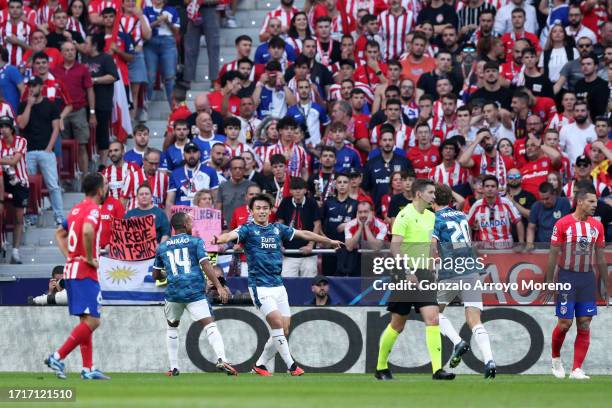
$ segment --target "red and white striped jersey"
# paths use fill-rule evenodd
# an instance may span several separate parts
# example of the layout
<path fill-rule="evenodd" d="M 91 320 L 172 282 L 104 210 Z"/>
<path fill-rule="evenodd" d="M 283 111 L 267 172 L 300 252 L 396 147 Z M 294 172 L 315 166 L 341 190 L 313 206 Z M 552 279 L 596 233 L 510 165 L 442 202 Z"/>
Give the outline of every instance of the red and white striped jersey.
<path fill-rule="evenodd" d="M 49 24 L 52 23 L 52 19 L 53 15 L 56 10 L 61 10 L 61 5 L 58 4 L 56 8 L 52 9 L 47 3 L 41 7 L 39 7 L 36 13 L 36 24 L 39 25 Z"/>
<path fill-rule="evenodd" d="M 406 10 L 412 13 L 413 19 L 413 24 L 416 24 L 417 17 L 424 6 L 424 2 L 421 0 L 402 0 L 402 7 Z"/>
<path fill-rule="evenodd" d="M 122 15 L 120 23 L 120 30 L 129 35 L 132 39 L 135 47 L 136 46 L 142 45 L 142 40 L 141 21 L 137 17 L 129 15 Z M 147 18 L 143 20 L 148 21 Z"/>
<path fill-rule="evenodd" d="M 62 108 L 67 105 L 71 105 L 72 101 L 68 93 L 64 89 L 63 83 L 59 80 L 54 77 L 52 73 L 49 72 L 47 75 L 47 79 L 44 80 L 41 89 L 41 94 L 52 102 L 54 102 L 59 98 L 62 102 Z M 22 96 L 22 101 L 26 100 L 29 93 L 29 85 L 26 84 L 25 90 Z"/>
<path fill-rule="evenodd" d="M 575 185 L 576 181 L 572 179 L 564 186 L 562 190 L 566 197 L 572 202 L 574 198 L 575 189 Z M 595 189 L 597 197 L 600 197 L 604 192 L 607 187 L 606 183 L 601 182 L 595 177 L 593 177 L 593 185 Z"/>
<path fill-rule="evenodd" d="M 95 13 L 101 15 L 102 11 L 106 8 L 113 8 L 118 11 L 121 11 L 122 1 L 120 0 L 93 0 L 87 5 L 87 10 L 88 14 Z"/>
<path fill-rule="evenodd" d="M 409 127 L 405 124 L 401 124 L 399 130 L 396 130 L 395 137 L 395 146 L 406 151 L 411 147 L 416 146 L 416 138 L 412 128 Z M 380 129 L 385 123 L 377 125 L 374 129 L 373 128 L 370 137 L 370 143 L 374 146 L 378 146 L 380 138 Z"/>
<path fill-rule="evenodd" d="M 19 161 L 15 166 L 3 165 L 2 168 L 5 174 L 8 178 L 10 183 L 13 178 L 20 184 L 25 187 L 29 186 L 26 162 L 27 144 L 27 140 L 20 136 L 14 136 L 13 142 L 10 146 L 5 139 L 0 139 L 0 157 L 12 158 L 17 153 L 21 154 L 21 157 Z M 13 172 L 15 176 L 12 176 Z"/>
<path fill-rule="evenodd" d="M 551 240 L 551 246 L 560 247 L 561 251 L 558 261 L 558 266 L 563 269 L 575 272 L 591 272 L 596 259 L 594 252 L 595 248 L 604 248 L 605 244 L 604 231 L 602 223 L 590 216 L 584 221 L 577 220 L 573 214 L 568 214 L 557 221 L 553 229 Z"/>
<path fill-rule="evenodd" d="M 359 9 L 363 9 L 368 10 L 368 14 L 375 14 L 375 0 L 346 0 L 345 5 L 346 3 L 346 11 L 348 15 L 352 15 L 356 20 Z"/>
<path fill-rule="evenodd" d="M 158 171 L 151 177 L 147 176 L 141 168 L 140 170 L 129 172 L 125 181 L 121 193 L 121 198 L 129 200 L 126 209 L 128 211 L 137 207 L 137 191 L 140 186 L 146 183 L 148 183 L 152 191 L 152 200 L 154 205 L 160 208 L 164 208 L 169 184 L 169 179 L 166 172 Z"/>
<path fill-rule="evenodd" d="M 85 39 L 87 35 L 85 31 L 83 26 L 79 20 L 73 16 L 69 16 L 67 21 L 66 30 L 79 32 L 78 33 Z"/>
<path fill-rule="evenodd" d="M 267 145 L 261 145 L 257 146 L 253 149 L 255 153 L 259 158 L 259 159 L 262 163 L 269 162 L 271 156 L 271 152 L 275 146 L 276 145 L 265 144 Z"/>
<path fill-rule="evenodd" d="M 459 165 L 459 163 L 455 161 L 455 163 L 450 168 L 446 168 L 443 163 L 441 163 L 431 170 L 428 176 L 428 178 L 438 183 L 447 185 L 452 187 L 469 181 L 470 173 L 469 169 L 467 169 Z"/>
<path fill-rule="evenodd" d="M 574 122 L 573 118 L 566 117 L 563 113 L 556 112 L 550 120 L 546 128 L 547 130 L 550 129 L 556 129 L 558 132 L 564 126 L 570 124 Z"/>
<path fill-rule="evenodd" d="M 102 171 L 102 175 L 106 178 L 109 186 L 109 194 L 115 198 L 119 199 L 125 182 L 128 176 L 132 172 L 139 171 L 141 167 L 132 162 L 126 162 L 124 161 L 120 167 L 115 166 L 111 165 L 107 167 Z"/>
<path fill-rule="evenodd" d="M 93 259 L 98 259 L 100 237 L 101 229 L 100 206 L 90 198 L 86 198 L 71 210 L 67 218 L 68 230 L 68 257 L 64 269 L 64 279 L 82 279 L 89 278 L 98 281 L 98 276 L 97 269 L 91 265 L 85 262 L 86 257 L 88 252 L 85 248 L 85 242 L 82 236 L 83 227 L 85 223 L 91 224 L 94 229 L 94 236 L 92 252 Z"/>
<path fill-rule="evenodd" d="M 224 144 L 224 145 L 226 149 L 226 153 L 230 158 L 235 157 L 239 157 L 241 156 L 243 152 L 248 151 L 255 153 L 251 147 L 244 143 L 240 142 L 235 146 L 231 146 L 227 143 Z"/>
<path fill-rule="evenodd" d="M 499 242 L 512 243 L 513 241 L 511 225 L 520 222 L 521 218 L 520 214 L 514 205 L 506 197 L 497 197 L 493 206 L 489 206 L 484 198 L 475 202 L 470 209 L 468 216 L 468 222 L 472 225 L 476 225 L 478 229 L 475 233 L 475 241 L 488 242 Z"/>
<path fill-rule="evenodd" d="M 362 82 L 358 81 L 354 83 L 354 87 L 362 90 L 365 94 L 366 101 L 371 104 L 373 101 L 374 95 L 370 87 L 366 84 Z M 328 96 L 329 100 L 333 101 L 338 100 L 336 101 L 342 100 L 341 91 L 341 84 L 334 84 L 329 87 Z"/>
<path fill-rule="evenodd" d="M 36 27 L 36 10 L 24 5 L 23 10 L 23 14 L 27 23 L 32 27 Z M 8 21 L 10 18 L 8 7 L 0 10 L 0 25 L 4 25 L 4 22 Z"/>
<path fill-rule="evenodd" d="M 295 14 L 299 12 L 299 9 L 293 7 L 287 12 L 281 5 L 274 10 L 267 13 L 260 31 L 260 34 L 267 32 L 270 19 L 274 18 L 278 18 L 281 22 L 283 32 L 286 32 L 291 24 L 291 20 Z"/>
<path fill-rule="evenodd" d="M 398 16 L 393 15 L 389 10 L 385 10 L 379 16 L 379 24 L 385 46 L 383 48 L 383 59 L 386 61 L 399 58 L 405 51 L 405 40 L 406 34 L 410 32 L 412 28 L 413 18 L 412 12 L 403 10 L 404 12 Z"/>
<path fill-rule="evenodd" d="M 20 21 L 15 24 L 11 20 L 7 20 L 0 29 L 0 42 L 8 52 L 9 58 L 9 64 L 16 66 L 19 66 L 23 60 L 23 55 L 26 50 L 20 46 L 12 44 L 5 39 L 9 36 L 13 36 L 27 44 L 30 42 L 30 35 L 32 31 L 32 26 L 20 20 Z"/>
<path fill-rule="evenodd" d="M 306 150 L 301 146 L 295 143 L 291 144 L 288 148 L 285 148 L 280 141 L 270 149 L 269 156 L 270 157 L 275 154 L 283 154 L 287 159 L 287 166 L 288 174 L 293 177 L 300 177 L 303 167 L 307 170 L 309 169 L 309 159 Z"/>
<path fill-rule="evenodd" d="M 383 241 L 386 239 L 388 232 L 388 227 L 386 223 L 378 218 L 374 217 L 371 223 L 367 227 L 377 240 Z M 348 222 L 345 227 L 345 241 L 354 237 L 357 232 L 359 228 L 359 220 L 356 218 Z M 362 232 L 361 241 L 364 242 L 365 234 L 366 233 Z"/>
<path fill-rule="evenodd" d="M 11 105 L 5 102 L 0 102 L 0 117 L 6 116 L 10 117 L 14 119 L 15 115 Z"/>

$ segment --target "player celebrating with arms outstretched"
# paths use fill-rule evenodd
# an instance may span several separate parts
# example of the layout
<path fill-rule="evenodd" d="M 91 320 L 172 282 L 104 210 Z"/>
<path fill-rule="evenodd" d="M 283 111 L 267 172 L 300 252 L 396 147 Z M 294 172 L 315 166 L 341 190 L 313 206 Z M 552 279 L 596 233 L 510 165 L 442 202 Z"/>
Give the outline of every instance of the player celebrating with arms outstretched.
<path fill-rule="evenodd" d="M 565 373 L 560 356 L 560 352 L 566 335 L 572 324 L 575 316 L 578 325 L 574 348 L 573 369 L 569 376 L 570 379 L 590 379 L 581 368 L 589 347 L 590 339 L 590 322 L 597 313 L 596 300 L 596 281 L 593 267 L 594 259 L 604 284 L 605 293 L 604 300 L 608 305 L 607 270 L 604 252 L 605 242 L 603 224 L 592 217 L 597 206 L 596 190 L 590 182 L 580 186 L 575 194 L 576 208 L 574 213 L 564 216 L 555 223 L 551 239 L 551 246 L 547 265 L 546 282 L 551 284 L 557 264 L 559 269 L 557 282 L 569 284 L 570 290 L 560 290 L 556 299 L 556 314 L 559 320 L 552 333 L 552 374 L 558 378 L 565 378 Z M 547 302 L 553 294 L 547 290 L 543 295 L 543 301 Z"/>
<path fill-rule="evenodd" d="M 212 244 L 222 244 L 232 241 L 236 241 L 243 244 L 249 266 L 248 277 L 249 291 L 254 304 L 264 316 L 270 327 L 270 336 L 260 357 L 253 368 L 254 373 L 264 376 L 271 376 L 265 365 L 275 356 L 276 352 L 280 353 L 292 376 L 300 376 L 305 372 L 296 364 L 290 353 L 286 337 L 289 329 L 291 316 L 287 294 L 281 277 L 282 265 L 281 245 L 283 241 L 291 241 L 294 237 L 327 245 L 335 249 L 341 248 L 342 243 L 314 233 L 309 231 L 299 230 L 280 224 L 270 224 L 268 220 L 273 206 L 272 198 L 264 194 L 260 194 L 250 199 L 249 208 L 253 216 L 253 221 L 243 225 L 237 229 L 214 238 Z"/>
<path fill-rule="evenodd" d="M 62 360 L 78 346 L 80 346 L 83 366 L 81 377 L 88 380 L 106 380 L 111 379 L 93 367 L 92 334 L 100 324 L 101 294 L 98 278 L 98 261 L 100 221 L 100 206 L 104 201 L 108 192 L 108 187 L 103 176 L 97 173 L 88 175 L 84 178 L 82 186 L 86 197 L 72 209 L 67 219 L 56 231 L 56 237 L 59 248 L 67 259 L 64 269 L 64 280 L 68 297 L 69 315 L 80 316 L 80 322 L 74 329 L 61 347 L 45 359 L 45 364 L 55 372 L 58 378 L 66 379 L 65 366 Z"/>
<path fill-rule="evenodd" d="M 439 317 L 440 332 L 453 342 L 454 348 L 449 367 L 454 368 L 460 363 L 462 354 L 469 350 L 469 346 L 457 333 L 449 319 L 444 316 L 443 312 L 446 306 L 459 296 L 464 305 L 466 321 L 482 354 L 485 365 L 484 378 L 495 378 L 496 368 L 491 349 L 489 335 L 481 321 L 481 313 L 483 309 L 482 293 L 474 288 L 479 274 L 484 269 L 478 267 L 476 256 L 471 239 L 469 223 L 465 214 L 450 207 L 453 195 L 452 189 L 447 185 L 437 184 L 435 190 L 435 198 L 431 208 L 435 211 L 435 222 L 432 237 L 432 258 L 441 258 L 440 268 L 438 272 L 438 281 L 444 281 L 450 284 L 468 284 L 471 289 L 459 290 L 439 290 L 437 297 L 440 312 Z M 448 269 L 447 265 L 453 266 Z"/>
<path fill-rule="evenodd" d="M 166 303 L 164 309 L 167 321 L 167 348 L 170 364 L 170 368 L 166 375 L 171 376 L 179 376 L 178 361 L 178 351 L 179 347 L 178 330 L 180 319 L 186 308 L 194 321 L 199 321 L 204 327 L 208 341 L 218 358 L 216 366 L 219 370 L 224 371 L 229 375 L 237 375 L 237 371 L 227 362 L 223 340 L 212 315 L 210 306 L 206 298 L 206 282 L 202 270 L 216 288 L 223 303 L 227 302 L 229 294 L 219 281 L 210 262 L 202 239 L 192 236 L 192 219 L 190 215 L 178 211 L 171 217 L 171 222 L 175 235 L 158 246 L 153 269 L 153 278 L 157 280 L 167 279 L 168 283 L 165 292 Z"/>

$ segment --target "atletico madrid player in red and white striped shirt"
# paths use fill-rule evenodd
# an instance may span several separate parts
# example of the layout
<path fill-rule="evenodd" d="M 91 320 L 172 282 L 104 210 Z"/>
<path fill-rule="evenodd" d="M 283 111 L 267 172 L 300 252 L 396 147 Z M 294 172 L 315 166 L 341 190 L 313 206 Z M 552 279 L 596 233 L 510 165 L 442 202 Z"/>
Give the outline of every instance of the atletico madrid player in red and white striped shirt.
<path fill-rule="evenodd" d="M 496 177 L 492 175 L 488 175 L 483 178 L 483 193 L 484 197 L 473 204 L 468 215 L 468 223 L 477 229 L 475 236 L 475 241 L 495 243 L 501 243 L 500 247 L 505 247 L 513 243 L 512 228 L 512 224 L 516 224 L 518 239 L 522 244 L 525 240 L 525 231 L 520 214 L 511 201 L 504 197 L 499 197 L 499 183 Z"/>
<path fill-rule="evenodd" d="M 125 182 L 129 174 L 132 172 L 140 170 L 140 166 L 132 162 L 127 162 L 123 160 L 124 152 L 124 147 L 122 143 L 116 141 L 109 144 L 108 156 L 111 161 L 111 165 L 105 168 L 101 173 L 108 182 L 109 194 L 119 200 Z"/>
<path fill-rule="evenodd" d="M 597 205 L 597 197 L 593 186 L 585 183 L 576 193 L 576 208 L 575 212 L 559 219 L 553 229 L 546 273 L 546 283 L 552 283 L 555 270 L 558 266 L 557 283 L 565 285 L 556 296 L 556 314 L 558 321 L 552 333 L 552 374 L 558 378 L 565 378 L 565 371 L 561 363 L 560 353 L 565 337 L 571 326 L 575 316 L 577 324 L 577 331 L 574 347 L 573 367 L 569 379 L 590 379 L 581 368 L 589 347 L 590 339 L 590 322 L 597 313 L 596 300 L 597 284 L 593 266 L 597 267 L 603 287 L 601 293 L 606 306 L 609 302 L 608 287 L 608 271 L 604 253 L 605 243 L 603 223 L 593 218 Z M 547 303 L 553 292 L 548 290 L 542 294 L 542 300 Z"/>
<path fill-rule="evenodd" d="M 161 159 L 161 153 L 156 149 L 148 149 L 143 158 L 143 168 L 136 171 L 133 171 L 128 174 L 122 189 L 121 194 L 122 203 L 127 211 L 137 207 L 137 192 L 139 187 L 145 183 L 149 185 L 152 195 L 152 204 L 163 209 L 165 204 L 169 185 L 169 178 L 167 173 L 159 170 Z"/>

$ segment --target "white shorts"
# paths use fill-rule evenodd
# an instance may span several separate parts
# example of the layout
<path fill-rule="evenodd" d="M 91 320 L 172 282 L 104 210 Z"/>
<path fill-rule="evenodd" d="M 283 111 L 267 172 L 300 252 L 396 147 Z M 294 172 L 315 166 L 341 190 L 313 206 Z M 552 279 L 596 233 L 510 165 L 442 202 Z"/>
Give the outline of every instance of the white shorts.
<path fill-rule="evenodd" d="M 317 262 L 318 258 L 315 254 L 314 256 L 300 257 L 283 257 L 282 270 L 282 277 L 314 277 L 318 274 Z"/>
<path fill-rule="evenodd" d="M 182 315 L 185 309 L 188 311 L 193 321 L 198 321 L 212 316 L 212 311 L 206 298 L 198 301 L 187 303 L 165 302 L 164 312 L 167 320 L 174 323 L 180 321 Z"/>
<path fill-rule="evenodd" d="M 280 312 L 282 316 L 291 316 L 287 293 L 284 286 L 279 286 L 275 287 L 254 287 L 256 288 L 249 287 L 249 291 L 252 300 L 257 309 L 265 316 L 276 310 Z"/>
<path fill-rule="evenodd" d="M 482 294 L 480 290 L 470 289 L 464 289 L 462 290 L 450 290 L 440 289 L 437 293 L 437 300 L 439 304 L 446 305 L 450 304 L 457 296 L 463 304 L 465 308 L 470 307 L 475 307 L 482 311 L 483 309 Z M 473 288 L 475 284 L 479 279 L 479 275 L 474 273 L 463 277 L 459 277 L 438 281 L 442 284 L 457 284 L 461 283 L 466 287 Z"/>

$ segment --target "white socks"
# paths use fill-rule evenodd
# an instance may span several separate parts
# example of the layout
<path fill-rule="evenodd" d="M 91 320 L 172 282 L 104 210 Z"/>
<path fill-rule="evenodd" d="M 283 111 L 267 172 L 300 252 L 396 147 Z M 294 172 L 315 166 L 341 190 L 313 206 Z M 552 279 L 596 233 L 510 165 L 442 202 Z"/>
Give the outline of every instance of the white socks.
<path fill-rule="evenodd" d="M 211 345 L 215 353 L 223 362 L 227 362 L 225 353 L 223 340 L 219 331 L 217 328 L 216 323 L 211 323 L 204 327 L 206 332 L 209 344 Z"/>
<path fill-rule="evenodd" d="M 488 333 L 485 328 L 482 324 L 477 324 L 479 325 L 474 326 L 472 330 L 473 336 L 480 350 L 483 355 L 483 359 L 485 364 L 492 360 L 493 360 L 489 337 Z"/>
<path fill-rule="evenodd" d="M 289 369 L 293 366 L 294 362 L 293 358 L 291 356 L 289 349 L 287 340 L 285 336 L 284 337 L 284 332 L 282 328 L 280 329 L 271 329 L 270 331 L 272 339 L 277 351 L 279 352 L 287 367 Z"/>
<path fill-rule="evenodd" d="M 167 327 L 167 332 L 166 343 L 170 366 L 170 370 L 177 368 L 178 370 L 178 356 L 179 344 L 178 327 Z"/>
<path fill-rule="evenodd" d="M 449 319 L 447 319 L 441 312 L 439 315 L 439 325 L 441 334 L 447 337 L 452 341 L 453 345 L 459 344 L 462 340 L 458 333 L 456 331 Z"/>
<path fill-rule="evenodd" d="M 256 365 L 259 366 L 263 365 L 266 366 L 271 359 L 276 355 L 277 351 L 276 344 L 273 337 L 269 337 L 269 338 L 265 345 L 262 353 L 258 360 L 256 361 Z M 270 367 L 265 367 L 268 368 Z"/>

